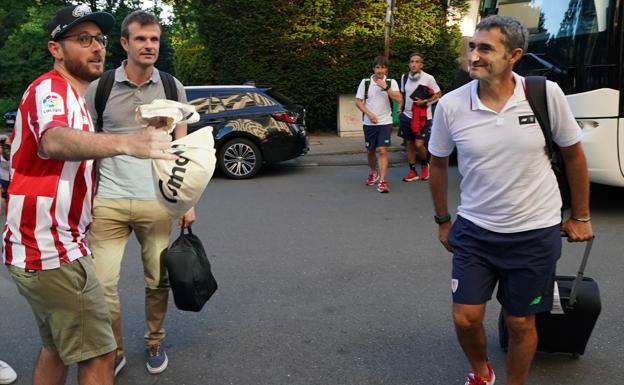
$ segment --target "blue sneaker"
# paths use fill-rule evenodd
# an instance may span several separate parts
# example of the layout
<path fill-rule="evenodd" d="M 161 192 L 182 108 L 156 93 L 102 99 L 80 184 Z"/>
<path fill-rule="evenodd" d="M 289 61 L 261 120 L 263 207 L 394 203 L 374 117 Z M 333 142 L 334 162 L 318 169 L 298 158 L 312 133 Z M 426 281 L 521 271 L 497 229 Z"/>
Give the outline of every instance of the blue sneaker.
<path fill-rule="evenodd" d="M 150 374 L 158 374 L 163 372 L 167 367 L 168 363 L 168 359 L 166 354 L 161 344 L 150 346 L 147 350 L 147 364 L 146 362 L 147 369 Z"/>

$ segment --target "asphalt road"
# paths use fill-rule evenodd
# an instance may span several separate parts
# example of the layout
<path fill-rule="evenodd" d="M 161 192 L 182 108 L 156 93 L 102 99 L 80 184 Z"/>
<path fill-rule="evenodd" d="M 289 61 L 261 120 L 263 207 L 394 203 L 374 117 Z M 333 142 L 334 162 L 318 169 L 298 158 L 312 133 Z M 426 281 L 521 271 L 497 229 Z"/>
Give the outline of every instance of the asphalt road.
<path fill-rule="evenodd" d="M 185 313 L 169 304 L 166 347 L 170 362 L 168 371 L 154 377 L 145 371 L 142 341 L 144 331 L 142 275 L 136 240 L 127 247 L 121 280 L 121 291 L 128 363 L 115 384 L 223 385 L 330 384 L 463 384 L 468 366 L 456 341 L 450 317 L 450 257 L 437 242 L 427 182 L 400 183 L 405 167 L 390 167 L 389 194 L 381 194 L 363 184 L 368 169 L 360 161 L 343 161 L 349 166 L 330 166 L 341 162 L 306 159 L 271 167 L 254 180 L 236 181 L 215 177 L 197 207 L 199 221 L 192 230 L 205 242 L 220 289 L 200 313 Z M 624 324 L 622 240 L 624 212 L 621 189 L 594 188 L 591 213 L 597 237 L 586 274 L 600 282 L 603 310 L 584 356 L 576 360 L 567 355 L 537 354 L 528 383 L 536 385 L 620 384 L 624 376 Z M 0 270 L 0 359 L 9 361 L 21 376 L 17 383 L 27 385 L 40 341 L 29 308 L 16 290 L 5 268 Z M 489 354 L 497 374 L 497 384 L 505 384 L 504 354 L 498 346 L 496 319 L 500 306 L 492 301 L 486 316 Z M 579 246 L 566 244 L 558 273 L 574 274 L 582 250 Z M 452 170 L 450 207 L 457 206 L 457 171 Z M 73 370 L 69 384 L 76 384 Z"/>

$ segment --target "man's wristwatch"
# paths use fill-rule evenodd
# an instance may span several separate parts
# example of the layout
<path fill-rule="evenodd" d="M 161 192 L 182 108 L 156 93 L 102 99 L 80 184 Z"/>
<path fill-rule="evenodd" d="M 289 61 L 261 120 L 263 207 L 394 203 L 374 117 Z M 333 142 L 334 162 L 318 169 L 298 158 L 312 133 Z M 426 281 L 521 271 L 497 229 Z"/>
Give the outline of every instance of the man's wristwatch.
<path fill-rule="evenodd" d="M 387 84 L 383 89 L 384 91 L 388 91 L 390 88 L 389 84 L 388 86 Z"/>
<path fill-rule="evenodd" d="M 450 221 L 451 220 L 451 216 L 450 214 L 447 214 L 443 215 L 434 215 L 434 221 L 439 225 Z"/>

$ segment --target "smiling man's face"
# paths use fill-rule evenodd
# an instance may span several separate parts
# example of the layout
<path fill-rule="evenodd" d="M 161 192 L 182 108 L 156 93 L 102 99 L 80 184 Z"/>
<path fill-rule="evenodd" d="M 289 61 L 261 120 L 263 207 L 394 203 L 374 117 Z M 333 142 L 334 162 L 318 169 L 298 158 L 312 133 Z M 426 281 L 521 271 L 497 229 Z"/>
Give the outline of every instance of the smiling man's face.
<path fill-rule="evenodd" d="M 509 52 L 503 42 L 505 38 L 499 28 L 492 28 L 488 30 L 477 30 L 469 42 L 469 48 L 468 59 L 470 66 L 470 76 L 474 79 L 489 81 L 498 78 L 511 71 L 515 62 L 521 54 L 522 50 Z"/>

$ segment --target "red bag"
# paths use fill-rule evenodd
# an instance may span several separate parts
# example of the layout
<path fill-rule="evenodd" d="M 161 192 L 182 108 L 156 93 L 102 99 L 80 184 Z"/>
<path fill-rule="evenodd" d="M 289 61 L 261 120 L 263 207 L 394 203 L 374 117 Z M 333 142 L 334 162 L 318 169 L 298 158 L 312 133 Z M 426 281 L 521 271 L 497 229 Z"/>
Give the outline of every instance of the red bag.
<path fill-rule="evenodd" d="M 412 112 L 411 129 L 414 134 L 419 135 L 422 129 L 426 125 L 427 121 L 427 105 L 420 106 L 413 102 L 412 107 Z"/>
<path fill-rule="evenodd" d="M 428 108 L 427 104 L 423 105 L 418 105 L 414 102 L 412 105 L 412 112 L 411 129 L 414 134 L 419 135 L 422 129 L 426 125 L 427 121 L 427 114 Z M 413 99 L 427 99 L 433 95 L 433 90 L 429 87 L 423 85 L 419 85 L 414 92 L 410 97 Z"/>

